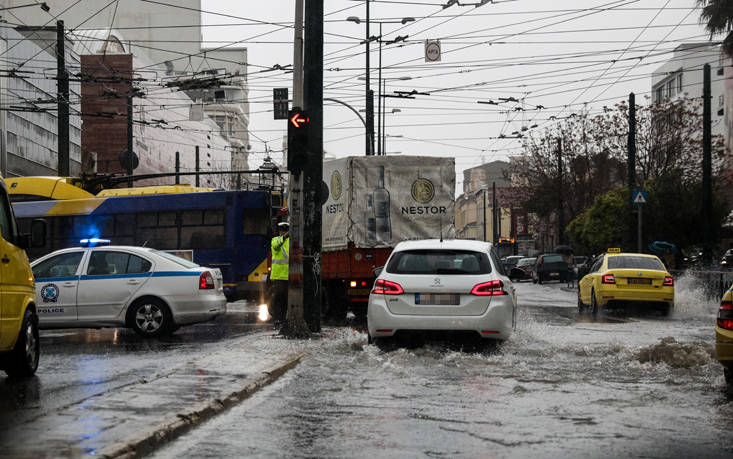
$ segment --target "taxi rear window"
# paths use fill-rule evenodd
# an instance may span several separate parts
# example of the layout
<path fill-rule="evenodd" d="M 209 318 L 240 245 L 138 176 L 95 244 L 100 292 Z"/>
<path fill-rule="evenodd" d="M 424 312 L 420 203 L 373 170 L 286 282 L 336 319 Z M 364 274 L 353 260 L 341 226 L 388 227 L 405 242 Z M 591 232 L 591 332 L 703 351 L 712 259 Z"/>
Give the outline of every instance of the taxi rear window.
<path fill-rule="evenodd" d="M 632 256 L 613 256 L 608 258 L 608 269 L 641 269 L 660 270 L 664 271 L 665 269 L 661 262 L 656 258 Z"/>
<path fill-rule="evenodd" d="M 424 274 L 465 275 L 486 274 L 491 272 L 491 266 L 487 254 L 468 250 L 410 250 L 406 251 L 395 252 L 391 258 L 386 268 L 386 272 L 397 274 Z"/>

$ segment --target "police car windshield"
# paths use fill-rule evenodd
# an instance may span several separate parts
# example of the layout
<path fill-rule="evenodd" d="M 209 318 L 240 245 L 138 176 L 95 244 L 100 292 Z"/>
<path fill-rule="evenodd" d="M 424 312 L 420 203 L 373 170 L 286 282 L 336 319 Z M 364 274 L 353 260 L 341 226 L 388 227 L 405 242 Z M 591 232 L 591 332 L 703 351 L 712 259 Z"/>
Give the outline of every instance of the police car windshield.
<path fill-rule="evenodd" d="M 153 250 L 153 252 L 160 256 L 178 264 L 186 268 L 196 268 L 201 266 L 185 259 L 163 251 Z"/>

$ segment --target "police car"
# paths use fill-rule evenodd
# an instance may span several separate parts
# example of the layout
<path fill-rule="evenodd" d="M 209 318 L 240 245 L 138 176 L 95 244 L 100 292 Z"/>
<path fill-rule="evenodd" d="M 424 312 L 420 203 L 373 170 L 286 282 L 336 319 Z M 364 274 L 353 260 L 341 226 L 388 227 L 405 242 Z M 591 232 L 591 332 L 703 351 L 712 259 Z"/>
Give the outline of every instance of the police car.
<path fill-rule="evenodd" d="M 151 248 L 127 246 L 110 246 L 106 240 L 86 239 L 81 241 L 81 247 L 58 250 L 31 263 L 34 276 L 40 328 L 130 327 L 142 336 L 151 337 L 171 333 L 181 326 L 209 320 L 226 312 L 226 302 L 220 270 L 200 266 L 185 259 Z"/>

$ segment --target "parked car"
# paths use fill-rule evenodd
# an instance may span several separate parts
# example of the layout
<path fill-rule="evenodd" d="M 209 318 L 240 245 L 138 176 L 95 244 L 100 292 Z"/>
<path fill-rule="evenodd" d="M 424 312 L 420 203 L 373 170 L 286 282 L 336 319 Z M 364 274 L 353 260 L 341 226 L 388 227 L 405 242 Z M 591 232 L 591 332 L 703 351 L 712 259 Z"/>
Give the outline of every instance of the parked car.
<path fill-rule="evenodd" d="M 716 339 L 716 356 L 718 360 L 724 367 L 724 376 L 728 384 L 733 384 L 733 287 L 731 287 L 723 295 L 717 317 L 717 321 L 715 329 Z"/>
<path fill-rule="evenodd" d="M 601 255 L 595 260 L 588 273 L 579 281 L 578 302 L 579 312 L 583 313 L 588 306 L 594 315 L 601 309 L 613 305 L 628 303 L 633 303 L 659 309 L 665 315 L 669 313 L 674 304 L 674 279 L 657 256 L 645 254 L 612 252 Z"/>
<path fill-rule="evenodd" d="M 521 258 L 517 263 L 515 267 L 510 271 L 509 276 L 513 281 L 519 281 L 532 278 L 532 272 L 534 268 L 537 258 L 535 257 L 530 257 L 528 258 Z"/>
<path fill-rule="evenodd" d="M 541 283 L 552 280 L 566 282 L 571 279 L 571 267 L 567 264 L 563 255 L 554 253 L 544 254 L 538 256 L 532 274 L 532 279 L 534 283 Z"/>
<path fill-rule="evenodd" d="M 140 336 L 151 337 L 171 333 L 183 325 L 209 320 L 226 312 L 226 300 L 223 290 L 221 270 L 204 267 L 168 253 L 144 247 L 118 246 L 97 245 L 95 241 L 84 240 L 82 247 L 58 250 L 35 261 L 31 265 L 36 281 L 36 295 L 41 329 L 58 328 L 114 327 L 123 326 L 133 328 Z"/>
<path fill-rule="evenodd" d="M 415 240 L 398 243 L 377 278 L 368 301 L 367 319 L 369 342 L 374 339 L 392 337 L 403 332 L 460 331 L 472 332 L 484 339 L 505 340 L 512 334 L 515 323 L 517 305 L 514 287 L 505 272 L 492 244 L 480 241 L 464 240 Z"/>
<path fill-rule="evenodd" d="M 729 270 L 733 269 L 733 249 L 728 249 L 724 254 L 720 262 L 720 269 L 723 270 Z"/>
<path fill-rule="evenodd" d="M 520 256 L 510 255 L 501 260 L 504 266 L 504 271 L 508 273 L 512 272 L 511 271 L 522 258 L 525 258 L 522 256 Z"/>
<path fill-rule="evenodd" d="M 19 234 L 17 226 L 4 181 L 0 178 L 0 251 L 3 255 L 0 282 L 0 370 L 4 370 L 9 377 L 28 377 L 34 375 L 39 364 L 40 348 L 37 308 L 34 292 L 34 284 L 28 259 L 24 248 L 44 246 L 46 228 L 45 221 L 37 220 L 32 223 L 30 235 Z"/>

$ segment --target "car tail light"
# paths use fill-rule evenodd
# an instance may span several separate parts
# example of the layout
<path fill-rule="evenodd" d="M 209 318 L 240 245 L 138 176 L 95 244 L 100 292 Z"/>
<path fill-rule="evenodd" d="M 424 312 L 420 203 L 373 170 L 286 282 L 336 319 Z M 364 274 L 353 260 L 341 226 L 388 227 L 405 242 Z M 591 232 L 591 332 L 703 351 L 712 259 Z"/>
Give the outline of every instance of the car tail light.
<path fill-rule="evenodd" d="M 209 271 L 204 271 L 206 272 L 201 273 L 199 280 L 199 289 L 214 289 L 215 287 L 214 281 L 213 277 Z"/>
<path fill-rule="evenodd" d="M 613 274 L 607 274 L 602 276 L 602 283 L 605 284 L 615 284 L 615 278 Z"/>
<path fill-rule="evenodd" d="M 377 279 L 373 292 L 373 293 L 377 294 L 396 295 L 404 293 L 403 287 L 397 283 L 393 282 L 383 279 Z"/>
<path fill-rule="evenodd" d="M 729 301 L 722 301 L 720 307 L 718 314 L 717 322 L 718 327 L 730 330 L 733 330 L 733 302 Z"/>
<path fill-rule="evenodd" d="M 665 286 L 674 286 L 674 279 L 670 276 L 665 276 L 663 284 Z"/>
<path fill-rule="evenodd" d="M 508 293 L 503 290 L 504 283 L 500 280 L 494 280 L 487 282 L 478 284 L 473 287 L 471 294 L 481 296 L 505 295 Z"/>

